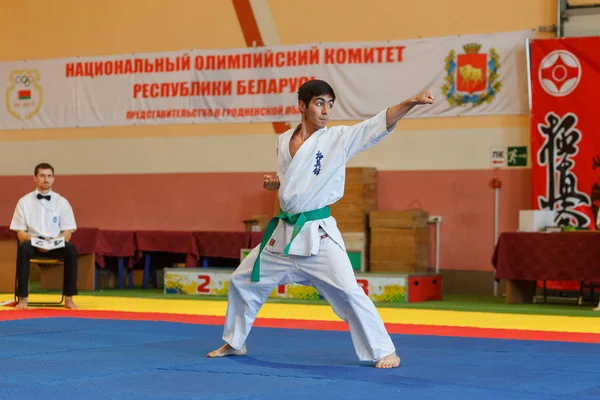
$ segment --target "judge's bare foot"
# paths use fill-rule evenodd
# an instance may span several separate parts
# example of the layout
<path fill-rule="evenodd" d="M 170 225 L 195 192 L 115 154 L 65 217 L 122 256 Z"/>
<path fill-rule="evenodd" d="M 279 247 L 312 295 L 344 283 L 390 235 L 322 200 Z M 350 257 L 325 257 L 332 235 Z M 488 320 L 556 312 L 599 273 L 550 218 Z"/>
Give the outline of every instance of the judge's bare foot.
<path fill-rule="evenodd" d="M 15 306 L 16 309 L 27 309 L 28 307 L 28 298 L 26 297 L 22 297 L 24 298 L 18 298 L 18 302 Z"/>
<path fill-rule="evenodd" d="M 65 297 L 65 302 L 64 307 L 68 309 L 78 309 L 78 306 L 73 302 L 72 297 L 68 296 Z"/>
<path fill-rule="evenodd" d="M 218 349 L 207 354 L 207 357 L 214 358 L 218 357 L 231 356 L 243 356 L 247 354 L 247 349 L 245 343 L 242 348 L 236 350 L 227 343 Z"/>
<path fill-rule="evenodd" d="M 384 357 L 377 362 L 375 366 L 377 368 L 392 368 L 399 367 L 400 365 L 400 358 L 396 355 L 395 351 L 394 353 Z"/>

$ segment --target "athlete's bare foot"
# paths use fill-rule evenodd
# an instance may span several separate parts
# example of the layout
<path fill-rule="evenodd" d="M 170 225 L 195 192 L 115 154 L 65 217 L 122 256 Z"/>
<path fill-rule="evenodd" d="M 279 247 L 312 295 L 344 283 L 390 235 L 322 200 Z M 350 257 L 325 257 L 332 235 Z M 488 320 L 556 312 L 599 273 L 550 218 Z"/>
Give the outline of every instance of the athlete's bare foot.
<path fill-rule="evenodd" d="M 397 356 L 395 352 L 385 357 L 384 357 L 377 362 L 375 366 L 377 368 L 392 368 L 399 367 L 401 361 L 399 357 Z"/>
<path fill-rule="evenodd" d="M 247 349 L 245 343 L 242 348 L 238 349 L 237 350 L 233 348 L 227 343 L 218 349 L 207 354 L 207 357 L 214 358 L 218 357 L 231 356 L 245 356 L 247 353 Z"/>
<path fill-rule="evenodd" d="M 72 297 L 68 296 L 65 297 L 65 302 L 64 307 L 68 309 L 72 309 L 74 310 L 78 309 L 78 306 L 73 302 Z"/>
<path fill-rule="evenodd" d="M 20 297 L 18 298 L 18 302 L 15 306 L 16 309 L 27 309 L 28 307 L 28 298 L 26 297 Z"/>
<path fill-rule="evenodd" d="M 592 311 L 600 311 L 600 303 L 598 306 L 592 309 Z"/>

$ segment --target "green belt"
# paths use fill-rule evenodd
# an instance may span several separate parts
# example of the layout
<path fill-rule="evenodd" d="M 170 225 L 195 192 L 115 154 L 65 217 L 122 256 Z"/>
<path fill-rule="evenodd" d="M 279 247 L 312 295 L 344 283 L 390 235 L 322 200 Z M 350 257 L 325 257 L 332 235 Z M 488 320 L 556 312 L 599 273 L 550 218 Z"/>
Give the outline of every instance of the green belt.
<path fill-rule="evenodd" d="M 279 214 L 272 218 L 265 230 L 261 243 L 259 253 L 254 264 L 251 280 L 253 282 L 258 282 L 260 279 L 260 256 L 264 248 L 268 242 L 278 224 L 278 220 L 282 220 L 289 223 L 294 224 L 294 229 L 290 241 L 285 248 L 284 252 L 286 256 L 289 255 L 290 246 L 295 238 L 301 230 L 305 223 L 309 221 L 324 219 L 331 216 L 330 209 L 327 205 L 324 207 L 319 209 L 296 214 L 289 214 L 280 209 Z"/>

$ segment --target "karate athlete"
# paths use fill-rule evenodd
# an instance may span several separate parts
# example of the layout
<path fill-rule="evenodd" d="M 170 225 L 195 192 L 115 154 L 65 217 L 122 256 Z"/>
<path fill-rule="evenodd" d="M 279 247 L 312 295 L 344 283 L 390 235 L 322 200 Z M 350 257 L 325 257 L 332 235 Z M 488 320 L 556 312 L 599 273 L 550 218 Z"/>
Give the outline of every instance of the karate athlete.
<path fill-rule="evenodd" d="M 223 336 L 225 345 L 207 354 L 208 358 L 247 354 L 246 339 L 259 310 L 274 288 L 281 284 L 296 283 L 312 286 L 331 304 L 335 313 L 349 325 L 354 348 L 360 360 L 374 362 L 377 368 L 392 368 L 400 366 L 400 359 L 395 352 L 395 348 L 373 303 L 357 283 L 341 234 L 328 207 L 343 196 L 346 164 L 349 159 L 388 136 L 395 128 L 398 121 L 417 105 L 432 104 L 434 99 L 430 91 L 419 94 L 381 112 L 373 117 L 353 126 L 326 127 L 335 103 L 335 93 L 329 84 L 320 80 L 311 80 L 302 85 L 298 92 L 298 103 L 302 118 L 299 126 L 284 133 L 278 139 L 278 165 L 276 177 L 265 175 L 264 187 L 270 190 L 279 189 L 280 213 L 272 219 L 265 231 L 262 243 L 247 256 L 233 274 L 228 291 L 228 306 Z"/>

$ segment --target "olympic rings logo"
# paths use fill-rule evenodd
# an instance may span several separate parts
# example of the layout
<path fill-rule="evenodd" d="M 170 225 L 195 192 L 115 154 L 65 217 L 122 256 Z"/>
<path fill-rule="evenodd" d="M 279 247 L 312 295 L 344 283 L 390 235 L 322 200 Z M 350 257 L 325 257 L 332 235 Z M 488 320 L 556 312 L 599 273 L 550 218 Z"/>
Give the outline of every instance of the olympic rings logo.
<path fill-rule="evenodd" d="M 15 84 L 22 84 L 26 86 L 26 87 L 35 82 L 35 79 L 33 75 L 17 75 L 14 80 Z"/>

